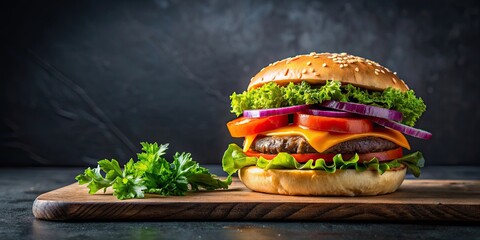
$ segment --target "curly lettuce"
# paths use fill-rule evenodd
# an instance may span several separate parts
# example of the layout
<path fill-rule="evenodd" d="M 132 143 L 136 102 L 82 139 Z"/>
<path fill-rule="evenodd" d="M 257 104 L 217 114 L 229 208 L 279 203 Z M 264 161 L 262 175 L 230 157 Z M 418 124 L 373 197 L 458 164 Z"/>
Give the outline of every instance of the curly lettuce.
<path fill-rule="evenodd" d="M 375 171 L 379 174 L 383 174 L 384 172 L 394 168 L 398 168 L 403 164 L 415 177 L 419 177 L 421 172 L 420 168 L 424 166 L 425 161 L 421 152 L 415 152 L 394 160 L 385 162 L 380 162 L 376 157 L 368 161 L 358 162 L 359 158 L 356 153 L 351 159 L 345 160 L 343 159 L 341 154 L 334 155 L 333 163 L 327 163 L 324 159 L 310 160 L 305 163 L 300 163 L 295 160 L 294 157 L 287 153 L 280 153 L 270 161 L 262 157 L 248 157 L 239 146 L 235 144 L 230 144 L 228 148 L 225 152 L 222 161 L 223 170 L 229 175 L 229 178 L 241 168 L 249 166 L 256 166 L 263 169 L 288 169 L 311 170 L 320 170 L 329 173 L 334 173 L 338 170 L 349 169 L 354 169 L 358 172 L 362 172 L 367 170 L 371 170 Z"/>
<path fill-rule="evenodd" d="M 377 106 L 397 110 L 403 114 L 403 119 L 402 123 L 413 127 L 415 123 L 426 110 L 426 106 L 421 98 L 416 96 L 413 90 L 409 90 L 405 92 L 392 88 L 388 88 L 381 92 L 369 91 L 354 86 L 350 84 L 342 86 L 340 82 L 332 80 L 333 81 L 327 81 L 325 85 L 318 87 L 314 87 L 304 81 L 298 84 L 293 84 L 292 82 L 285 86 L 281 86 L 271 82 L 264 85 L 256 89 L 238 94 L 234 92 L 230 97 L 231 101 L 231 112 L 238 116 L 242 114 L 244 110 L 253 109 L 260 109 L 284 107 L 305 104 L 318 104 L 328 100 L 358 103 Z"/>

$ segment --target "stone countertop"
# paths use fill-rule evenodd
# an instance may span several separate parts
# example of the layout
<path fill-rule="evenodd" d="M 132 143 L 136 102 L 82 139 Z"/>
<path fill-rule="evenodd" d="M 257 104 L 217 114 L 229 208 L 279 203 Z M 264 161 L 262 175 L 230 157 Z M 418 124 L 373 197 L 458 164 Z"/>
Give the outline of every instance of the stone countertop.
<path fill-rule="evenodd" d="M 312 239 L 316 238 L 327 239 L 390 239 L 394 238 L 411 239 L 480 239 L 480 228 L 476 225 L 468 223 L 393 223 L 363 222 L 220 222 L 204 222 L 196 221 L 170 222 L 53 222 L 37 220 L 32 216 L 31 207 L 36 197 L 41 194 L 74 182 L 74 177 L 84 168 L 2 168 L 0 172 L 0 239 L 68 239 L 75 238 L 90 239 L 95 238 L 108 239 L 131 238 L 152 239 L 289 239 Z M 480 167 L 469 166 L 455 167 L 441 167 L 437 166 L 424 168 L 421 179 L 467 179 L 476 180 L 480 179 Z M 212 165 L 206 165 L 216 174 L 223 175 L 220 166 Z"/>

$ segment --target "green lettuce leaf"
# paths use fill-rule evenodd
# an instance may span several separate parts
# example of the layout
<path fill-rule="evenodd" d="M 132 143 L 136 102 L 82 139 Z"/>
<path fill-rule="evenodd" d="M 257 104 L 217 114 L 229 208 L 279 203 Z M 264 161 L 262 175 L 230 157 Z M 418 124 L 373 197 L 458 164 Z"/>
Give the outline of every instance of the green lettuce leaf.
<path fill-rule="evenodd" d="M 376 171 L 381 174 L 390 169 L 400 167 L 402 163 L 412 172 L 415 177 L 419 177 L 420 173 L 420 168 L 424 166 L 424 158 L 420 152 L 415 152 L 394 160 L 386 162 L 379 162 L 379 160 L 375 158 L 371 159 L 370 161 L 358 162 L 359 158 L 356 153 L 351 159 L 344 160 L 340 154 L 335 155 L 331 164 L 327 164 L 324 159 L 310 160 L 305 163 L 299 163 L 289 153 L 280 153 L 270 161 L 262 157 L 248 157 L 238 145 L 234 144 L 230 144 L 228 148 L 225 152 L 222 161 L 223 170 L 230 176 L 237 172 L 241 168 L 249 166 L 256 166 L 263 169 L 288 169 L 311 170 L 321 170 L 330 173 L 334 173 L 339 169 L 354 169 L 359 172 L 370 170 Z"/>
<path fill-rule="evenodd" d="M 402 92 L 396 89 L 388 88 L 381 92 L 370 91 L 358 88 L 350 84 L 342 86 L 340 81 L 326 81 L 326 84 L 320 87 L 313 87 L 305 81 L 298 84 L 289 83 L 287 86 L 280 86 L 272 82 L 265 84 L 259 88 L 244 92 L 240 94 L 234 93 L 230 96 L 231 102 L 231 112 L 239 116 L 244 110 L 253 109 L 275 108 L 282 107 L 305 104 L 318 104 L 324 101 L 329 100 L 358 103 L 377 106 L 397 110 L 403 114 L 403 123 L 412 127 L 426 109 L 426 106 L 421 98 L 416 97 L 413 90 Z"/>

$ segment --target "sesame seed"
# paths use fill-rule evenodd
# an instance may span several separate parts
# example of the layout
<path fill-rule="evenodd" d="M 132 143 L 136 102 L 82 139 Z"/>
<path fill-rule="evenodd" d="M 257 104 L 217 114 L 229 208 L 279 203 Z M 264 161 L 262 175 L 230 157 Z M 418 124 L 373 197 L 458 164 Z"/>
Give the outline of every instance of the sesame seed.
<path fill-rule="evenodd" d="M 311 73 L 314 73 L 315 71 L 315 69 L 313 68 L 311 68 L 309 69 Z"/>
<path fill-rule="evenodd" d="M 342 64 L 340 64 L 340 68 L 344 68 L 344 65 Z"/>
<path fill-rule="evenodd" d="M 264 68 L 263 68 L 259 71 L 264 71 L 266 69 Z"/>
<path fill-rule="evenodd" d="M 385 74 L 385 71 L 383 70 L 380 71 L 384 74 Z"/>
<path fill-rule="evenodd" d="M 348 55 L 347 54 L 346 52 L 343 52 L 339 55 L 344 56 Z"/>
<path fill-rule="evenodd" d="M 397 75 L 397 72 L 393 72 L 394 75 Z"/>
<path fill-rule="evenodd" d="M 367 62 L 368 65 L 372 65 L 372 63 L 371 62 Z"/>
<path fill-rule="evenodd" d="M 328 64 L 324 63 L 323 62 L 322 67 L 327 67 L 327 65 Z"/>
<path fill-rule="evenodd" d="M 344 63 L 344 67 L 347 67 L 349 65 L 346 63 Z"/>
<path fill-rule="evenodd" d="M 309 55 L 311 56 L 316 55 L 316 52 L 311 52 Z"/>
<path fill-rule="evenodd" d="M 253 81 L 253 77 L 249 80 L 252 81 Z"/>
<path fill-rule="evenodd" d="M 380 75 L 379 74 L 376 70 L 375 73 L 376 75 Z"/>
<path fill-rule="evenodd" d="M 307 72 L 306 68 L 305 70 L 304 68 L 302 71 L 302 74 L 306 74 Z"/>
<path fill-rule="evenodd" d="M 355 69 L 356 72 L 359 72 L 359 68 L 357 66 Z"/>
<path fill-rule="evenodd" d="M 307 66 L 310 66 L 312 64 L 309 60 L 307 63 Z"/>
<path fill-rule="evenodd" d="M 285 71 L 284 76 L 287 76 L 289 72 L 289 71 L 288 67 Z"/>
<path fill-rule="evenodd" d="M 313 75 L 318 76 L 321 74 L 318 72 L 317 72 Z"/>
<path fill-rule="evenodd" d="M 395 85 L 397 83 L 396 79 L 392 77 L 392 80 Z"/>

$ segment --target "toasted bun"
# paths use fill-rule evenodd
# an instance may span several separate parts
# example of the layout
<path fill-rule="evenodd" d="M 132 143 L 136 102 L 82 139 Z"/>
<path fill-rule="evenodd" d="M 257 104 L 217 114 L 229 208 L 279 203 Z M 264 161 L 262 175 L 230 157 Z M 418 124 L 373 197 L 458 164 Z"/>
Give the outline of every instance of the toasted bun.
<path fill-rule="evenodd" d="M 318 170 L 294 170 L 272 169 L 266 170 L 253 166 L 241 168 L 239 174 L 240 180 L 250 189 L 254 191 L 267 193 L 289 195 L 317 195 L 340 196 L 376 195 L 390 193 L 396 191 L 403 181 L 406 174 L 406 167 L 404 166 L 395 170 L 390 170 L 381 175 L 373 171 L 356 172 L 356 170 L 338 170 L 334 173 L 328 173 Z"/>
<path fill-rule="evenodd" d="M 297 83 L 303 81 L 305 81 L 313 85 L 317 85 L 324 84 L 326 80 L 337 80 L 345 84 L 351 84 L 355 86 L 373 90 L 383 90 L 390 87 L 403 91 L 408 90 L 408 86 L 404 82 L 388 69 L 373 61 L 344 53 L 339 54 L 331 53 L 315 53 L 313 52 L 308 55 L 299 55 L 295 57 L 284 59 L 271 64 L 263 69 L 251 79 L 248 90 L 251 90 L 259 87 L 266 83 L 274 82 L 280 85 L 285 85 L 291 82 Z"/>

